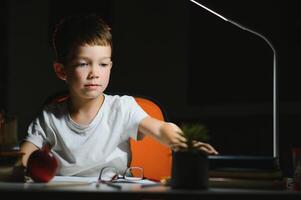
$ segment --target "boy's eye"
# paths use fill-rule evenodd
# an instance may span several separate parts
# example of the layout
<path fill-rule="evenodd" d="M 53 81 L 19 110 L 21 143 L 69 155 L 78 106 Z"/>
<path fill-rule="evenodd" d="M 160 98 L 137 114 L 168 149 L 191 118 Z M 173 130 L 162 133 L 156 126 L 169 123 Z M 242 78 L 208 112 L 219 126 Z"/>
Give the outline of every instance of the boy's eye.
<path fill-rule="evenodd" d="M 84 67 L 88 66 L 88 63 L 86 63 L 82 62 L 81 64 L 81 62 L 79 63 L 78 64 L 79 67 Z"/>
<path fill-rule="evenodd" d="M 110 65 L 112 63 L 101 63 L 100 66 L 102 67 L 106 67 Z"/>

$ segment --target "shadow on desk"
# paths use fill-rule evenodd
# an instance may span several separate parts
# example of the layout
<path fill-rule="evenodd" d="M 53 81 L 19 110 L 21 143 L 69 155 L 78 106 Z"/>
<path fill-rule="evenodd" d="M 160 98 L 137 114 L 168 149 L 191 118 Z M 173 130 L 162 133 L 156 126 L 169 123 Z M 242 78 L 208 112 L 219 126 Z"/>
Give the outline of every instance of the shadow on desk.
<path fill-rule="evenodd" d="M 209 186 L 213 188 L 232 188 L 249 189 L 268 190 L 286 190 L 286 181 L 283 179 L 259 179 L 261 180 L 256 179 L 252 179 L 234 178 L 225 178 L 213 177 L 209 179 Z"/>
<path fill-rule="evenodd" d="M 272 199 L 277 200 L 283 199 L 284 200 L 296 199 L 301 200 L 301 192 L 297 192 L 281 190 L 261 190 L 221 188 L 210 188 L 207 190 L 174 190 L 169 187 L 163 186 L 146 187 L 144 188 L 136 184 L 128 184 L 122 185 L 122 189 L 118 190 L 104 185 L 98 188 L 93 184 L 58 187 L 48 187 L 42 184 L 38 184 L 32 183 L 33 184 L 21 183 L 8 183 L 0 182 L 0 190 L 1 196 L 8 195 L 6 196 L 13 199 L 18 198 L 47 200 L 66 199 L 90 200 L 97 199 L 97 200 L 104 199 L 178 199 L 200 199 L 204 200 L 209 199 L 209 200 L 216 199 L 228 199 L 235 200 L 233 199 L 245 200 L 249 199 L 262 200 Z"/>

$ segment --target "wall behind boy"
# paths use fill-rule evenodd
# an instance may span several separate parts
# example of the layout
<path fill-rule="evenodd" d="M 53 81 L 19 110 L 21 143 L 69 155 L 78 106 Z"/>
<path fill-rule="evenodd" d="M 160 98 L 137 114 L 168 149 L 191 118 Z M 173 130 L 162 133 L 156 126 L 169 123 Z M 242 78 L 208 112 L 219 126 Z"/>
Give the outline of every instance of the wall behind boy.
<path fill-rule="evenodd" d="M 24 1 L 13 0 L 6 1 L 8 9 L 6 19 L 8 26 L 6 31 L 8 38 L 8 57 L 4 58 L 8 63 L 6 70 L 7 81 L 6 85 L 5 108 L 9 115 L 16 115 L 18 119 L 19 137 L 23 139 L 28 124 L 35 116 L 48 96 L 65 88 L 64 84 L 56 78 L 52 68 L 53 54 L 51 43 L 51 35 L 55 24 L 60 17 L 70 14 L 76 14 L 80 12 L 104 14 L 100 11 L 108 10 L 105 16 L 112 25 L 114 41 L 114 64 L 110 86 L 107 91 L 111 92 L 146 95 L 156 97 L 164 104 L 172 108 L 178 107 L 178 102 L 184 101 L 184 95 L 178 96 L 177 91 L 185 91 L 185 70 L 182 66 L 186 66 L 186 27 L 185 22 L 186 15 L 182 0 L 176 2 L 166 1 L 102 1 L 88 0 L 86 5 L 73 3 L 73 8 L 69 1 L 46 1 L 32 0 Z M 170 101 L 169 97 L 178 98 L 175 100 Z M 182 23 L 179 28 L 178 22 Z"/>
<path fill-rule="evenodd" d="M 11 1 L 6 1 L 7 5 L 7 16 L 4 17 L 7 21 L 7 27 L 6 32 L 8 40 L 8 47 L 6 51 L 8 56 L 7 58 L 4 58 L 8 63 L 6 70 L 7 83 L 6 86 L 6 110 L 7 114 L 17 116 L 18 120 L 19 137 L 22 138 L 26 132 L 26 126 L 38 112 L 47 93 L 53 92 L 60 87 L 61 83 L 55 79 L 55 76 L 51 66 L 52 64 L 50 50 L 48 32 L 48 21 L 49 15 L 48 8 L 49 6 L 48 1 L 39 1 L 33 0 L 23 1 L 13 0 Z"/>

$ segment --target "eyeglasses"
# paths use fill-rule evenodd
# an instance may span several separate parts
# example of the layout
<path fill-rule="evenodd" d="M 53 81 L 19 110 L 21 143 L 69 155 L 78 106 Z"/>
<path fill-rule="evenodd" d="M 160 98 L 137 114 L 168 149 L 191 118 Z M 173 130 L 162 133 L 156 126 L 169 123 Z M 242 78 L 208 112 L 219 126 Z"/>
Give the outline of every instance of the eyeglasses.
<path fill-rule="evenodd" d="M 118 173 L 117 169 L 113 167 L 104 167 L 100 172 L 99 179 L 98 177 L 97 188 L 101 182 L 109 185 L 115 187 L 115 186 L 120 189 L 120 185 L 116 185 L 108 184 L 114 182 L 118 182 L 118 180 L 125 180 L 121 182 L 130 182 L 132 183 L 136 181 L 142 180 L 144 176 L 143 169 L 142 167 L 129 167 L 122 175 Z"/>

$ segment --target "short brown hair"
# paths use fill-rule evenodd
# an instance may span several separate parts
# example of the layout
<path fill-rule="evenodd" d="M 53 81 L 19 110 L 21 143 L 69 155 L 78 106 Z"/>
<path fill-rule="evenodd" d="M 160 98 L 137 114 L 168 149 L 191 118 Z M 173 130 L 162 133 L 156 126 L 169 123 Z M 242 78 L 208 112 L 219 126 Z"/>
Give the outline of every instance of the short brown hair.
<path fill-rule="evenodd" d="M 61 64 L 66 64 L 73 50 L 80 46 L 85 45 L 98 45 L 105 46 L 109 45 L 109 46 L 113 47 L 111 29 L 108 25 L 103 19 L 96 15 L 90 14 L 91 15 L 79 16 L 72 16 L 62 19 L 56 27 L 53 36 L 53 45 L 56 56 L 56 62 L 63 63 Z"/>

